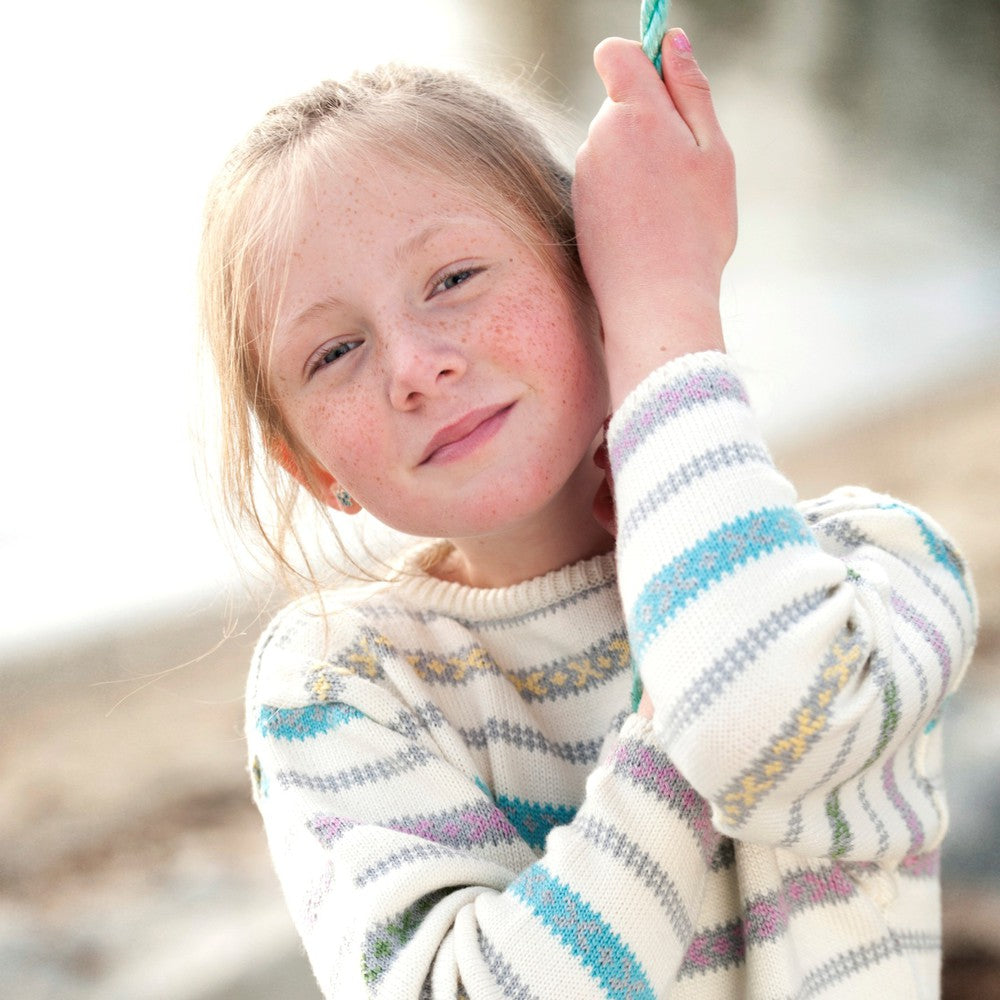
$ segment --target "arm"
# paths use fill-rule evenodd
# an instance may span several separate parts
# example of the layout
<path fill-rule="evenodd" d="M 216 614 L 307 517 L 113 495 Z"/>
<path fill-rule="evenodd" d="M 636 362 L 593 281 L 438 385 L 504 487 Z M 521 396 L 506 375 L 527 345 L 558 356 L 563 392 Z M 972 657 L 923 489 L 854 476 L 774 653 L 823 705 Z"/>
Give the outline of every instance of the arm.
<path fill-rule="evenodd" d="M 893 864 L 936 847 L 946 826 L 938 758 L 940 734 L 935 725 L 945 698 L 957 685 L 972 654 L 977 615 L 971 583 L 951 543 L 928 517 L 892 500 L 863 490 L 841 491 L 817 504 L 796 506 L 793 488 L 772 466 L 731 363 L 720 353 L 685 357 L 653 374 L 629 397 L 613 419 L 608 436 L 618 507 L 620 580 L 633 652 L 650 698 L 656 735 L 687 780 L 712 803 L 714 826 L 733 838 L 787 846 L 803 853 Z"/>
<path fill-rule="evenodd" d="M 945 826 L 934 721 L 969 660 L 977 621 L 971 585 L 949 542 L 927 518 L 886 498 L 866 493 L 843 494 L 816 508 L 798 508 L 792 486 L 775 471 L 753 420 L 739 378 L 721 353 L 722 343 L 718 309 L 719 279 L 735 240 L 732 159 L 714 114 L 707 84 L 676 29 L 665 40 L 662 83 L 636 46 L 620 40 L 605 42 L 595 57 L 609 95 L 580 153 L 574 196 L 582 258 L 601 313 L 615 413 L 608 435 L 617 514 L 620 581 L 633 654 L 646 689 L 640 711 L 651 718 L 662 747 L 693 786 L 711 802 L 716 828 L 737 839 L 785 845 L 803 853 L 891 863 L 936 846 Z"/>
<path fill-rule="evenodd" d="M 438 997 L 587 996 L 631 985 L 633 997 L 660 996 L 682 962 L 702 895 L 707 864 L 720 844 L 703 803 L 665 759 L 644 719 L 627 718 L 612 754 L 594 768 L 576 817 L 552 830 L 544 845 L 515 827 L 472 768 L 457 726 L 435 714 L 427 698 L 408 689 L 413 673 L 404 656 L 345 611 L 332 618 L 323 644 L 313 639 L 324 626 L 291 611 L 262 638 L 249 686 L 247 731 L 259 805 L 283 890 L 323 991 L 328 996 L 418 997 L 427 982 Z M 471 702 L 512 697 L 504 679 L 478 674 L 462 690 Z"/>

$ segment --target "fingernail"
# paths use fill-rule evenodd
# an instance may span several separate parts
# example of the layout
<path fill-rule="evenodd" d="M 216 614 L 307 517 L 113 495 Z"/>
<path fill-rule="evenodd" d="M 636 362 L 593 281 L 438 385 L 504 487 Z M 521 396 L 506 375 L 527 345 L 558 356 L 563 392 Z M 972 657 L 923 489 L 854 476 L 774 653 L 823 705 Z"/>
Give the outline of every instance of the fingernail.
<path fill-rule="evenodd" d="M 689 40 L 682 29 L 676 28 L 669 33 L 671 46 L 675 51 L 683 55 L 690 55 L 693 51 Z"/>

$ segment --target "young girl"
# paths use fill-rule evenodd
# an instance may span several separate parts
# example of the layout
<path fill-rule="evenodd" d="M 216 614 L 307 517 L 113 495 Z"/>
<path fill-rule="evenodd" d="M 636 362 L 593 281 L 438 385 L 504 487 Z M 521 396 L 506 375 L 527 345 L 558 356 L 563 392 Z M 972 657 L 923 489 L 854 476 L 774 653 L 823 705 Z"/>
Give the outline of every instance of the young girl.
<path fill-rule="evenodd" d="M 570 179 L 536 132 L 504 101 L 450 74 L 396 68 L 321 87 L 273 111 L 235 154 L 210 199 L 204 250 L 205 310 L 230 415 L 238 483 L 249 489 L 254 441 L 321 503 L 424 537 L 385 581 L 307 598 L 282 612 L 261 638 L 248 685 L 247 732 L 254 790 L 288 904 L 326 997 L 935 997 L 940 956 L 938 850 L 946 826 L 937 717 L 969 660 L 977 620 L 970 581 L 956 552 L 931 519 L 896 501 L 855 488 L 802 504 L 772 464 L 722 341 L 717 292 L 736 231 L 732 159 L 685 35 L 673 29 L 664 41 L 662 78 L 634 43 L 610 39 L 595 54 L 608 94 Z"/>

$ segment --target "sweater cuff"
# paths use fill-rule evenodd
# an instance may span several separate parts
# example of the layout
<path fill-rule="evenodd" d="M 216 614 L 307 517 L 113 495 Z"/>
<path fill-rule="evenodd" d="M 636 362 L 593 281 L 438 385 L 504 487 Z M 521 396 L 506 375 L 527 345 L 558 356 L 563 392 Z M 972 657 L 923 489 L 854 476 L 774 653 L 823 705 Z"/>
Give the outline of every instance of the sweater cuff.
<path fill-rule="evenodd" d="M 607 435 L 608 446 L 613 472 L 617 474 L 633 453 L 639 449 L 650 433 L 670 418 L 709 403 L 726 399 L 738 401 L 749 408 L 749 399 L 735 363 L 728 355 L 717 351 L 706 351 L 684 355 L 665 364 L 651 373 L 631 391 L 611 418 Z"/>

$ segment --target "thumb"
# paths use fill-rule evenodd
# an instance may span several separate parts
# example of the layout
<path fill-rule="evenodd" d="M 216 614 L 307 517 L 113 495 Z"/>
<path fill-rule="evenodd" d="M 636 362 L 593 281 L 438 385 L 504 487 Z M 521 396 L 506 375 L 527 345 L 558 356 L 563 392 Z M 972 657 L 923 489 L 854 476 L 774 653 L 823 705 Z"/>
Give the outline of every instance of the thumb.
<path fill-rule="evenodd" d="M 632 103 L 641 98 L 657 94 L 662 97 L 662 81 L 638 42 L 617 38 L 608 38 L 599 44 L 594 53 L 594 65 L 605 87 L 609 99 L 616 103 Z"/>

